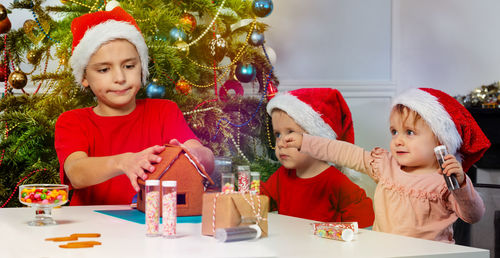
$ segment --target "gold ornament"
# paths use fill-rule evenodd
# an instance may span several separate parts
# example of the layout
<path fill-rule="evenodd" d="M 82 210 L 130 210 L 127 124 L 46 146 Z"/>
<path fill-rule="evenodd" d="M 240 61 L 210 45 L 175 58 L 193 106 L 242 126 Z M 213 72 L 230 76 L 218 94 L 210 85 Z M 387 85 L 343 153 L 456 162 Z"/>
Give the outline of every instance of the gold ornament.
<path fill-rule="evenodd" d="M 37 62 L 37 55 L 35 51 L 33 50 L 31 50 L 27 52 L 27 58 L 28 62 L 32 64 L 36 64 Z"/>
<path fill-rule="evenodd" d="M 23 25 L 23 29 L 28 38 L 35 44 L 38 44 L 45 36 L 45 35 L 40 29 L 38 26 L 37 22 L 33 20 L 26 20 Z M 49 32 L 50 26 L 46 21 L 42 21 L 40 23 L 42 28 L 45 32 Z"/>
<path fill-rule="evenodd" d="M 60 0 L 61 3 L 64 4 L 68 3 L 68 0 Z"/>
<path fill-rule="evenodd" d="M 5 20 L 3 19 L 7 18 L 7 10 L 1 3 L 0 6 L 0 21 Z"/>
<path fill-rule="evenodd" d="M 17 71 L 12 72 L 9 76 L 8 81 L 13 88 L 18 89 L 22 89 L 26 86 L 27 82 L 27 78 L 26 74 L 18 69 L 15 70 Z"/>
<path fill-rule="evenodd" d="M 62 52 L 59 54 L 58 55 L 60 65 L 66 66 L 67 68 L 68 64 L 68 61 L 66 53 Z"/>
<path fill-rule="evenodd" d="M 174 44 L 179 50 L 179 51 L 183 52 L 186 56 L 189 54 L 189 48 L 188 44 L 181 39 L 179 38 Z"/>

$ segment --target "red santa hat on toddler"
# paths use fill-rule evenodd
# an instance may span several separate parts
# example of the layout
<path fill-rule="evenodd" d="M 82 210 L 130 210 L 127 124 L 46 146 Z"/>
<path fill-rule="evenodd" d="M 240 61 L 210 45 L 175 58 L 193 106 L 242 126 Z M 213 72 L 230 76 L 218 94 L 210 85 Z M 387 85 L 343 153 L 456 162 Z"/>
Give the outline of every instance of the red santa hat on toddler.
<path fill-rule="evenodd" d="M 354 143 L 354 132 L 351 113 L 342 95 L 338 90 L 329 88 L 303 88 L 283 93 L 279 93 L 268 102 L 267 107 L 267 111 L 270 116 L 274 109 L 279 109 L 285 112 L 310 135 L 325 137 L 331 139 L 336 139 Z"/>
<path fill-rule="evenodd" d="M 71 28 L 73 36 L 72 54 L 70 61 L 76 83 L 81 84 L 87 64 L 91 57 L 103 44 L 116 39 L 123 39 L 127 40 L 136 47 L 138 53 L 140 58 L 142 70 L 142 83 L 145 84 L 148 73 L 148 49 L 144 39 L 136 22 L 132 16 L 126 12 L 120 7 L 116 7 L 109 11 L 102 11 L 86 14 L 76 18 L 72 21 Z"/>
<path fill-rule="evenodd" d="M 451 96 L 439 90 L 428 88 L 419 88 L 417 89 L 411 89 L 394 98 L 392 105 L 393 107 L 399 104 L 403 105 L 418 113 L 427 123 L 437 137 L 439 141 L 447 147 L 449 153 L 455 155 L 458 160 L 461 160 L 464 171 L 468 171 L 471 166 L 481 158 L 485 151 L 489 148 L 491 144 L 467 109 Z"/>

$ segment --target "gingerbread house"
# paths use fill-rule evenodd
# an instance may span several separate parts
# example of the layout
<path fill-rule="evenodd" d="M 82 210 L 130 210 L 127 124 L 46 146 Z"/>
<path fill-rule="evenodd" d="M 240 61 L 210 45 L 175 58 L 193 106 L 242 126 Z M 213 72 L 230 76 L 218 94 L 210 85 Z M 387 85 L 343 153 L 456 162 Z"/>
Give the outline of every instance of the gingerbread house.
<path fill-rule="evenodd" d="M 181 147 L 167 144 L 167 148 L 163 152 L 158 155 L 162 157 L 162 162 L 155 165 L 155 169 L 153 173 L 148 174 L 148 179 L 159 179 L 160 181 L 173 180 L 177 181 L 177 216 L 190 216 L 201 215 L 202 211 L 202 196 L 208 184 L 213 184 L 213 181 L 200 164 L 193 158 L 191 154 Z M 145 210 L 145 180 L 138 179 L 140 190 L 137 197 L 137 208 L 144 213 Z"/>

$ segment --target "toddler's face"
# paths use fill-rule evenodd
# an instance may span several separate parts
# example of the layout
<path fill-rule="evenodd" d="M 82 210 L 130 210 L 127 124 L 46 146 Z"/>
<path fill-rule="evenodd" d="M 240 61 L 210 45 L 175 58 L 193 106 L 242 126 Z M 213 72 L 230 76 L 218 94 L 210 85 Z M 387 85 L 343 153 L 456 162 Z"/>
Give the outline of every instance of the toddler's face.
<path fill-rule="evenodd" d="M 275 150 L 276 156 L 281 164 L 288 169 L 302 169 L 307 167 L 311 165 L 315 160 L 309 156 L 305 154 L 301 153 L 295 148 L 284 148 L 283 140 L 284 136 L 293 132 L 300 133 L 305 133 L 305 130 L 300 126 L 286 113 L 280 110 L 274 110 L 271 115 L 272 119 L 273 131 L 275 137 L 276 143 Z"/>
<path fill-rule="evenodd" d="M 85 88 L 89 86 L 99 101 L 95 111 L 102 115 L 122 115 L 127 114 L 135 108 L 135 97 L 141 86 L 141 64 L 139 55 L 134 45 L 126 40 L 118 39 L 120 40 L 114 40 L 102 45 L 91 57 L 86 68 L 85 75 L 82 84 Z"/>
<path fill-rule="evenodd" d="M 390 118 L 390 129 L 392 137 L 390 144 L 391 153 L 393 156 L 404 169 L 405 171 L 410 172 L 416 169 L 426 169 L 430 171 L 439 167 L 433 150 L 439 143 L 431 129 L 423 119 L 417 119 L 416 121 L 414 116 L 408 116 L 405 120 L 400 112 L 392 112 Z"/>

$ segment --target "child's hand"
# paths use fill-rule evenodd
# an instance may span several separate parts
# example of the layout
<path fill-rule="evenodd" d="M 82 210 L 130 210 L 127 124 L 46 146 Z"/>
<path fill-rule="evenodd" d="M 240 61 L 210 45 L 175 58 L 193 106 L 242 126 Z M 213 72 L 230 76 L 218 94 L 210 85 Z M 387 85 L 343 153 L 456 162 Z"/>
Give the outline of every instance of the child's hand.
<path fill-rule="evenodd" d="M 300 148 L 302 144 L 303 135 L 300 133 L 293 132 L 285 136 L 284 137 L 283 139 L 284 143 L 284 147 L 287 148 L 291 147 L 294 148 L 300 149 Z"/>
<path fill-rule="evenodd" d="M 441 175 L 442 174 L 446 174 L 444 175 L 450 176 L 453 174 L 455 174 L 457 181 L 461 187 L 464 182 L 465 178 L 465 174 L 462 167 L 460 162 L 457 161 L 454 155 L 449 154 L 444 157 L 445 162 L 442 164 L 444 172 L 440 170 Z"/>
<path fill-rule="evenodd" d="M 165 148 L 165 146 L 156 145 L 143 150 L 142 152 L 132 153 L 125 153 L 123 157 L 120 161 L 120 166 L 122 170 L 129 178 L 133 187 L 136 191 L 140 190 L 139 186 L 137 182 L 137 177 L 146 180 L 148 175 L 144 171 L 153 172 L 155 168 L 153 165 L 154 164 L 161 162 L 161 157 L 155 154 L 161 153 Z"/>

